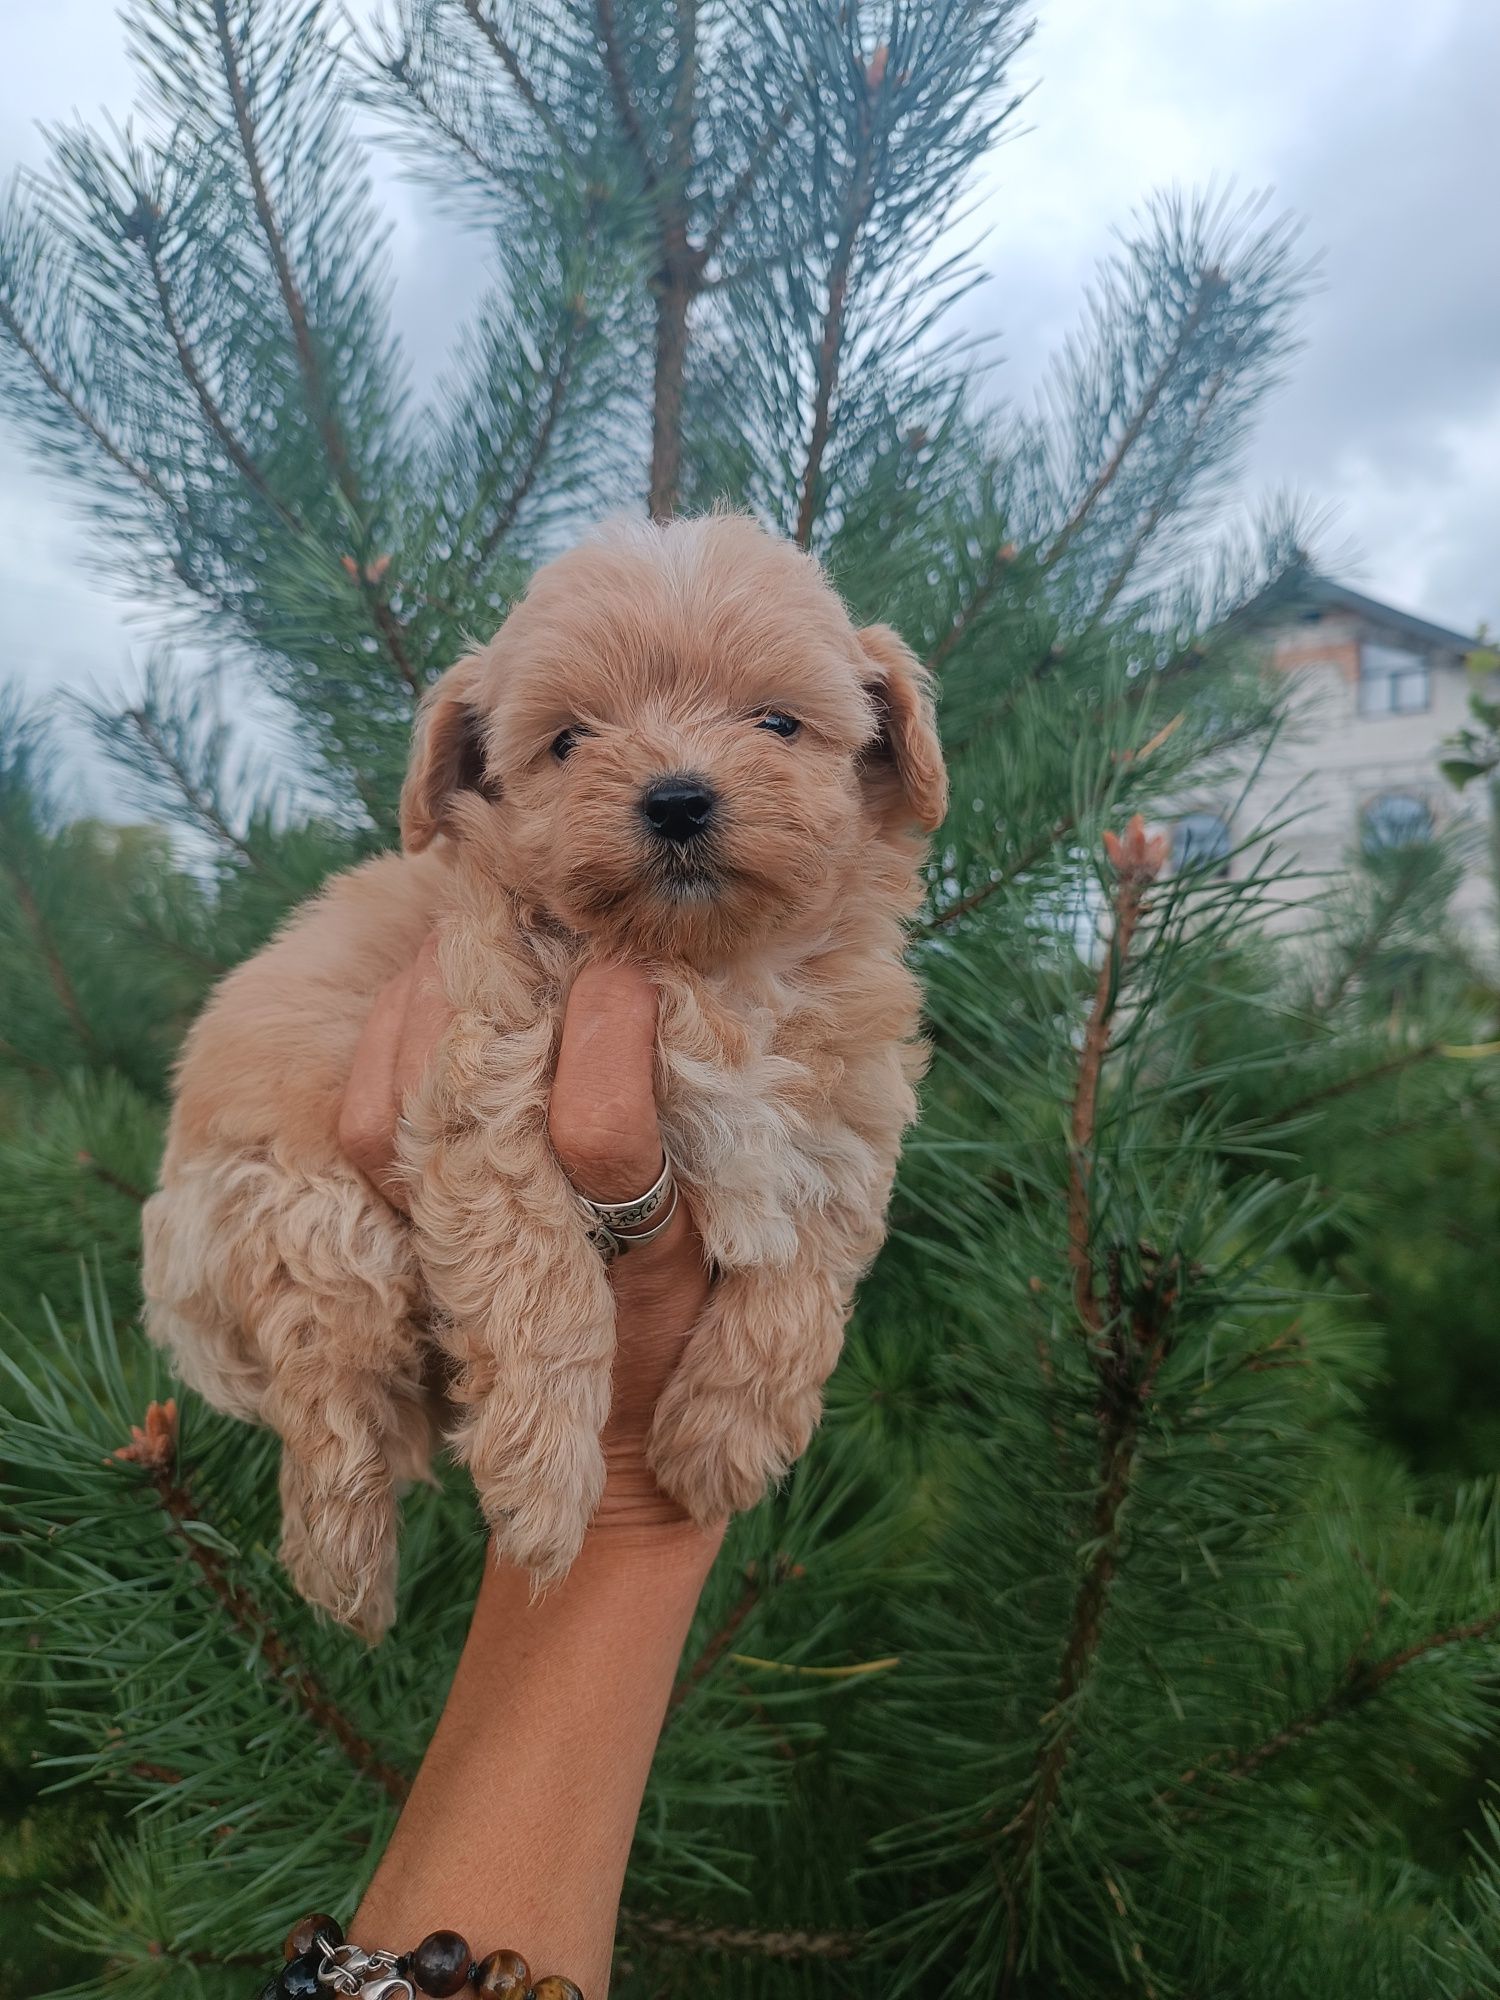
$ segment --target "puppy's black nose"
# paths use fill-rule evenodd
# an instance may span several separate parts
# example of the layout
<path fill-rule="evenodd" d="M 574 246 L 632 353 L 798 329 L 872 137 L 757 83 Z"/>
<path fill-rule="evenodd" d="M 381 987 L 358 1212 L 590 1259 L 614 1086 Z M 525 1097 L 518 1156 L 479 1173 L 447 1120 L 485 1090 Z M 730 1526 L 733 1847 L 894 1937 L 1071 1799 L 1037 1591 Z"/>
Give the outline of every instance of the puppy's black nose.
<path fill-rule="evenodd" d="M 695 774 L 679 774 L 657 780 L 643 794 L 641 808 L 648 825 L 659 838 L 678 844 L 685 844 L 705 834 L 712 824 L 716 806 L 716 796 L 706 781 Z"/>

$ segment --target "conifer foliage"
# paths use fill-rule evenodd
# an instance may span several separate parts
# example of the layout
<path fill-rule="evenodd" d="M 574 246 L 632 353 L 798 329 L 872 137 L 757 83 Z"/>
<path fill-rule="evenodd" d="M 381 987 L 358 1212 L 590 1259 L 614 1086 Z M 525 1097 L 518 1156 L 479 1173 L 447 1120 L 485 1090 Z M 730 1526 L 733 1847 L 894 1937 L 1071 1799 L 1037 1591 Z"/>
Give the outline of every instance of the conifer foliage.
<path fill-rule="evenodd" d="M 881 1263 L 865 1287 L 823 1432 L 784 1490 L 734 1527 L 681 1666 L 631 1866 L 616 1988 L 624 1995 L 1405 1996 L 1475 2000 L 1500 1984 L 1500 1831 L 1482 1795 L 1500 1647 L 1500 1508 L 1486 1483 L 1429 1506 L 1353 1416 L 1373 1356 L 1339 1287 L 1328 1218 L 1350 1209 L 1349 1150 L 1319 1151 L 1326 1109 L 1410 1133 L 1495 1118 L 1475 989 L 1406 971 L 1393 1005 L 1386 899 L 1343 910 L 1319 953 L 1266 943 L 1278 867 L 1259 846 L 1226 875 L 1173 862 L 1161 822 L 1188 793 L 1251 769 L 1278 720 L 1243 646 L 1246 607 L 1297 581 L 1294 524 L 1209 545 L 1252 410 L 1289 355 L 1305 272 L 1289 229 L 1252 209 L 1166 197 L 1124 232 L 1036 408 L 997 410 L 955 311 L 972 277 L 951 226 L 1017 100 L 1010 69 L 1030 27 L 1019 1 L 402 0 L 357 33 L 323 0 L 134 0 L 126 16 L 143 86 L 136 122 L 58 133 L 50 172 L 15 192 L 0 225 L 0 368 L 15 423 L 89 512 L 98 559 L 157 605 L 168 646 L 127 711 L 93 716 L 143 824 L 70 819 L 46 720 L 13 702 L 0 722 L 0 1221 L 5 1233 L 3 1518 L 20 1581 L 11 1673 L 33 1737 L 0 1742 L 33 1853 L 49 1828 L 40 1938 L 6 1947 L 31 1993 L 49 1964 L 73 1993 L 241 1995 L 301 1909 L 351 1907 L 389 1829 L 442 1698 L 484 1552 L 459 1480 L 407 1501 L 399 1625 L 373 1656 L 294 1599 L 275 1565 L 274 1444 L 179 1396 L 135 1329 L 137 1208 L 153 1177 L 171 1051 L 206 990 L 330 870 L 389 842 L 414 700 L 471 635 L 492 631 L 538 557 L 608 507 L 745 505 L 822 558 L 859 615 L 894 621 L 937 673 L 954 796 L 911 947 L 926 977 L 935 1063 Z M 494 279 L 429 399 L 412 395 L 365 149 L 393 150 L 465 219 Z M 232 723 L 249 690 L 280 719 L 271 751 Z"/>

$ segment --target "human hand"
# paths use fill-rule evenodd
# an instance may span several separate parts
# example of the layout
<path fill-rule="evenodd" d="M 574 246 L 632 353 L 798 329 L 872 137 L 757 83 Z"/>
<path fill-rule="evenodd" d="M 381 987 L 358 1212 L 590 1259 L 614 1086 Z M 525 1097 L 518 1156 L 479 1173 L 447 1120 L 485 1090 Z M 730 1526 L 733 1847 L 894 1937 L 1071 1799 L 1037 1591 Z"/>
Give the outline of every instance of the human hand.
<path fill-rule="evenodd" d="M 558 1157 L 575 1188 L 599 1201 L 623 1201 L 651 1186 L 661 1168 L 662 1148 L 654 1096 L 657 992 L 643 971 L 630 965 L 589 965 L 580 972 L 568 996 L 549 1110 L 549 1134 Z M 618 1312 L 613 1406 L 603 1439 L 609 1473 L 593 1531 L 648 1530 L 680 1524 L 686 1517 L 659 1490 L 644 1457 L 652 1413 L 707 1297 L 709 1278 L 687 1206 L 680 1201 L 672 1221 L 656 1240 L 629 1250 L 610 1267 Z M 338 1129 L 342 1150 L 390 1203 L 405 1210 L 408 1198 L 395 1169 L 396 1129 L 405 1095 L 418 1083 L 452 1015 L 437 972 L 435 939 L 430 935 L 411 969 L 388 984 L 377 998 L 356 1053 Z"/>
<path fill-rule="evenodd" d="M 652 1413 L 707 1299 L 710 1281 L 688 1210 L 683 1203 L 659 1238 L 626 1252 L 609 1268 L 618 1312 L 613 1408 L 603 1438 L 609 1475 L 593 1525 L 567 1578 L 538 1599 L 524 1570 L 487 1562 L 467 1641 L 421 1771 L 352 1929 L 357 1938 L 415 1940 L 439 1924 L 521 1946 L 534 1964 L 566 1966 L 590 1995 L 607 1992 L 619 1895 L 644 1785 L 694 1608 L 719 1544 L 659 1492 L 644 1455 Z M 657 993 L 643 972 L 625 965 L 585 968 L 568 997 L 549 1109 L 550 1141 L 575 1187 L 598 1200 L 627 1200 L 656 1179 L 662 1155 L 653 1090 Z M 394 1166 L 401 1103 L 422 1075 L 450 1019 L 430 937 L 414 966 L 379 995 L 357 1054 L 339 1127 L 343 1150 L 396 1207 L 407 1205 Z"/>

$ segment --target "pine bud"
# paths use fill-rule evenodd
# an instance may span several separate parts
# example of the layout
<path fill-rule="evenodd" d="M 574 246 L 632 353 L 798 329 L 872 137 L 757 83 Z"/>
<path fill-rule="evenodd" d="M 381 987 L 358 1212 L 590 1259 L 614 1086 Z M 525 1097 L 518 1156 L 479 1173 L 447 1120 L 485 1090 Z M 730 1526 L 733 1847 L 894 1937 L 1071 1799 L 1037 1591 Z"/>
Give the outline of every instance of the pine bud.
<path fill-rule="evenodd" d="M 1141 887 L 1157 879 L 1169 856 L 1170 844 L 1166 834 L 1148 835 L 1142 815 L 1134 814 L 1123 837 L 1107 830 L 1103 837 L 1106 854 L 1122 883 L 1127 886 Z"/>
<path fill-rule="evenodd" d="M 155 1471 L 169 1466 L 176 1452 L 178 1428 L 178 1413 L 175 1398 L 170 1398 L 163 1402 L 153 1401 L 148 1405 L 143 1426 L 132 1426 L 131 1442 L 114 1450 L 113 1457 L 119 1461 L 136 1463 Z"/>

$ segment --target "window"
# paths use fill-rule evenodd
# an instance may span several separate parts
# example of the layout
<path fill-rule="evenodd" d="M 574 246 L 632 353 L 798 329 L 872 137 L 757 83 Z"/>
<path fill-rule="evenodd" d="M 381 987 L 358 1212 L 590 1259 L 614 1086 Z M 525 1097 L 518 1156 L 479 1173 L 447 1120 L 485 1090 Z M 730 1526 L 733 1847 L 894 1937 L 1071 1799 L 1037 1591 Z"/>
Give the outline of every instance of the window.
<path fill-rule="evenodd" d="M 1197 810 L 1186 814 L 1174 824 L 1172 835 L 1173 864 L 1177 872 L 1200 872 L 1226 877 L 1232 841 L 1230 827 L 1223 817 L 1211 810 Z"/>
<path fill-rule="evenodd" d="M 1423 843 L 1433 838 L 1434 824 L 1431 808 L 1423 798 L 1414 793 L 1390 792 L 1379 796 L 1367 803 L 1362 814 L 1362 841 L 1366 852 L 1372 854 Z"/>
<path fill-rule="evenodd" d="M 1430 704 L 1430 674 L 1428 656 L 1397 647 L 1367 643 L 1362 645 L 1360 654 L 1359 709 L 1362 714 L 1377 716 L 1424 712 Z"/>

